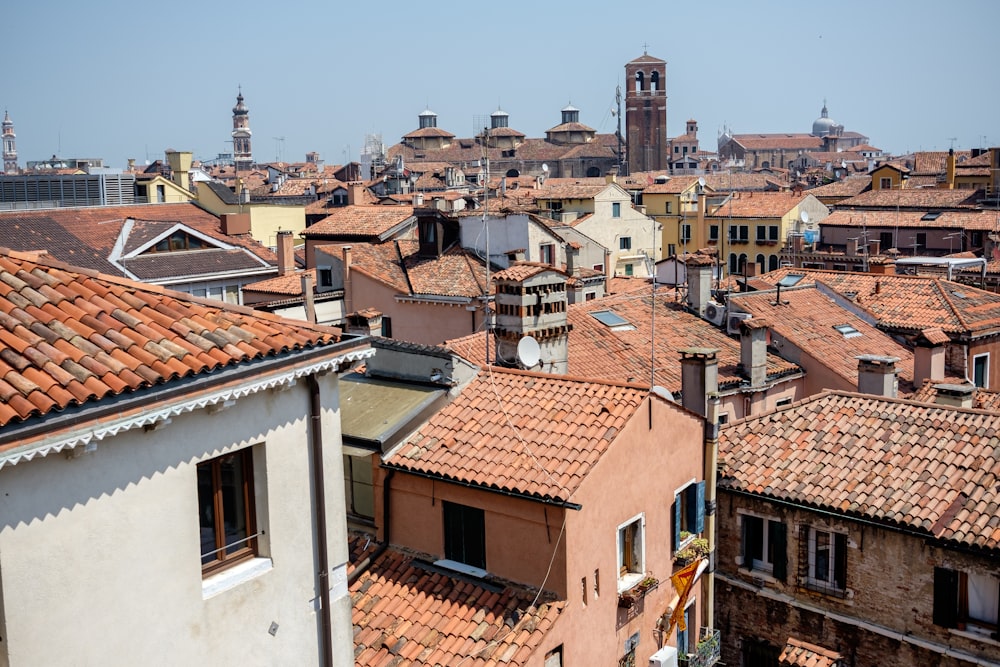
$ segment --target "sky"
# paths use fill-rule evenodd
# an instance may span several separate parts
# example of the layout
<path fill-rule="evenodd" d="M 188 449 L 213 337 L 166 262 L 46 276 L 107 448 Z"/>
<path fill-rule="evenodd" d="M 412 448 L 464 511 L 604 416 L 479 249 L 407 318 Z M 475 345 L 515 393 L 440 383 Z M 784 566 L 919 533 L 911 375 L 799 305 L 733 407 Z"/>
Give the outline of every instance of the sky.
<path fill-rule="evenodd" d="M 908 0 L 800 2 L 771 0 L 653 1 L 633 3 L 505 0 L 501 2 L 335 2 L 325 0 L 218 2 L 146 5 L 114 0 L 96 4 L 63 0 L 5 0 L 0 105 L 14 121 L 19 163 L 51 157 L 100 157 L 111 168 L 161 159 L 167 149 L 190 151 L 201 161 L 231 150 L 232 110 L 240 87 L 249 108 L 255 161 L 301 161 L 314 150 L 329 165 L 357 159 L 367 135 L 379 134 L 387 147 L 418 126 L 418 114 L 428 108 L 438 114 L 438 126 L 460 137 L 472 136 L 492 112 L 502 107 L 511 127 L 535 138 L 561 122 L 560 110 L 568 104 L 580 109 L 580 121 L 602 133 L 615 132 L 615 88 L 625 90 L 624 65 L 645 52 L 667 61 L 668 136 L 682 135 L 687 118 L 698 120 L 701 148 L 714 151 L 723 126 L 735 133 L 809 132 L 826 99 L 830 117 L 889 153 L 1000 146 L 1000 88 L 993 79 L 997 52 L 991 48 L 1000 20 L 1000 3 L 993 0 Z"/>

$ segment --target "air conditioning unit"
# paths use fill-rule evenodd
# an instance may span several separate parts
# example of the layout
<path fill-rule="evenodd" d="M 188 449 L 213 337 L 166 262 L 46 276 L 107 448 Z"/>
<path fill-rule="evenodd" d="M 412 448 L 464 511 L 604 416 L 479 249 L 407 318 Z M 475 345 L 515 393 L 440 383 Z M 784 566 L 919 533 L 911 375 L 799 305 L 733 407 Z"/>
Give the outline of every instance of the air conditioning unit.
<path fill-rule="evenodd" d="M 720 327 L 723 324 L 725 316 L 725 307 L 721 304 L 709 300 L 705 310 L 705 319 Z"/>
<path fill-rule="evenodd" d="M 727 319 L 727 333 L 739 335 L 740 331 L 740 323 L 744 320 L 750 319 L 752 315 L 748 313 L 730 313 Z"/>
<path fill-rule="evenodd" d="M 648 663 L 649 667 L 677 667 L 678 663 L 678 653 L 676 647 L 665 646 L 651 656 Z"/>

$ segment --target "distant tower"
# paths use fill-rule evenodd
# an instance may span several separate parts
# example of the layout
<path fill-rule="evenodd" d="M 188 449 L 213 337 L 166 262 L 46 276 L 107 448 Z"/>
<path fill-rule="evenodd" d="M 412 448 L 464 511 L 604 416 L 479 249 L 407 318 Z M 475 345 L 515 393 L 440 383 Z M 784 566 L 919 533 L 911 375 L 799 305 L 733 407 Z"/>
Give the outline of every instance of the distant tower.
<path fill-rule="evenodd" d="M 237 103 L 233 110 L 233 132 L 232 130 L 234 160 L 237 170 L 248 170 L 252 167 L 251 132 L 249 125 L 249 111 L 246 105 L 240 88 L 238 92 Z"/>
<path fill-rule="evenodd" d="M 5 109 L 5 115 L 2 124 L 2 154 L 5 174 L 13 174 L 18 173 L 16 142 L 16 136 L 14 132 L 13 123 L 9 117 L 9 113 Z"/>
<path fill-rule="evenodd" d="M 666 80 L 666 61 L 650 56 L 645 51 L 642 56 L 625 65 L 627 86 L 626 99 L 626 129 L 628 162 L 627 169 L 630 173 L 663 170 L 667 168 L 667 97 L 665 88 Z"/>

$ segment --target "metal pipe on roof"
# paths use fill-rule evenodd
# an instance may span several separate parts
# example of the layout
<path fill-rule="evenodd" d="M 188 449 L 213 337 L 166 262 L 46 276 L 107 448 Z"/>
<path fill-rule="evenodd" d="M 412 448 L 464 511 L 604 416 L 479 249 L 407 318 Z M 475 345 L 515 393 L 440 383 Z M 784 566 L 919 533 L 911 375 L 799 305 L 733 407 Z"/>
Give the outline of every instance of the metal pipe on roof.
<path fill-rule="evenodd" d="M 316 506 L 316 531 L 319 572 L 319 593 L 321 608 L 321 626 L 323 635 L 320 639 L 324 667 L 333 667 L 332 626 L 329 575 L 329 558 L 326 523 L 325 480 L 323 465 L 323 447 L 321 423 L 322 409 L 319 384 L 316 374 L 311 374 L 307 377 L 310 396 L 310 416 L 312 441 L 314 501 Z"/>

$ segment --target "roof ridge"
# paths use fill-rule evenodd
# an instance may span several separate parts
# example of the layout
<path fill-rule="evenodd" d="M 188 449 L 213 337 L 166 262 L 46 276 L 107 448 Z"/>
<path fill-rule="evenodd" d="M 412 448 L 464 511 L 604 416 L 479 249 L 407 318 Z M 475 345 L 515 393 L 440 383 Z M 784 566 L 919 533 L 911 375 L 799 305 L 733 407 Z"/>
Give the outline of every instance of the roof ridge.
<path fill-rule="evenodd" d="M 487 366 L 495 372 L 498 371 L 514 375 L 520 375 L 548 380 L 564 380 L 576 383 L 598 384 L 604 386 L 609 386 L 625 388 L 648 392 L 650 391 L 649 386 L 641 383 L 631 383 L 623 381 L 610 380 L 601 378 L 595 378 L 565 374 L 555 374 L 538 371 L 534 371 L 507 367 L 491 364 Z"/>

